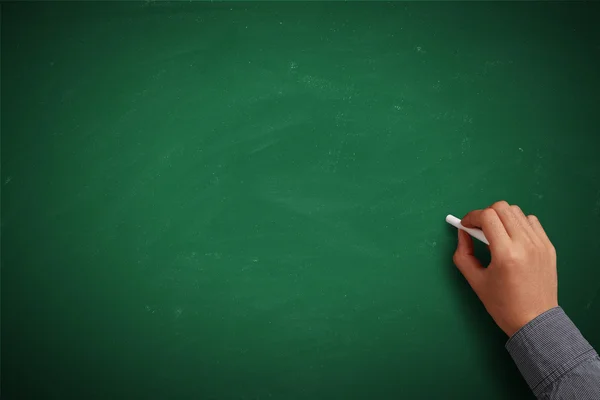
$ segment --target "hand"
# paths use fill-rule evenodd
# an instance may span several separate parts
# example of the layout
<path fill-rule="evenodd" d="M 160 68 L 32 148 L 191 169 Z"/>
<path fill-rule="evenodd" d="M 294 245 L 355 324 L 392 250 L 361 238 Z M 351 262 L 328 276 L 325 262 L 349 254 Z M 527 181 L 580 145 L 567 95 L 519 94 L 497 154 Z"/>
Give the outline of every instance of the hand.
<path fill-rule="evenodd" d="M 453 260 L 478 296 L 496 323 L 510 337 L 523 326 L 542 313 L 558 305 L 557 298 L 557 285 L 556 252 L 538 219 L 534 215 L 525 216 L 519 207 L 500 200 L 489 208 L 469 212 L 462 220 L 464 227 L 474 227 L 482 229 L 490 244 L 491 262 L 487 268 L 483 267 L 474 255 L 472 238 L 466 232 L 459 230 L 458 244 Z"/>

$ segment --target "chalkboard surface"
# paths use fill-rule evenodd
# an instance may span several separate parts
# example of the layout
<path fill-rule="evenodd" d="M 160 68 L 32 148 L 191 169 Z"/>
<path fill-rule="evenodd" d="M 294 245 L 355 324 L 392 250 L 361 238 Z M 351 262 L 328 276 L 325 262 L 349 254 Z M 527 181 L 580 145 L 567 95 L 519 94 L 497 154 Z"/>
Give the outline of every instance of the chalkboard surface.
<path fill-rule="evenodd" d="M 594 346 L 600 347 L 600 112 L 600 30 L 597 4 L 374 3 L 119 3 L 31 3 L 2 5 L 2 386 L 3 398 L 90 399 L 127 398 L 266 399 L 528 398 L 532 396 L 504 348 L 505 339 L 451 262 L 457 232 L 443 222 L 447 212 L 459 215 L 503 198 L 540 217 L 558 250 L 560 303 Z"/>

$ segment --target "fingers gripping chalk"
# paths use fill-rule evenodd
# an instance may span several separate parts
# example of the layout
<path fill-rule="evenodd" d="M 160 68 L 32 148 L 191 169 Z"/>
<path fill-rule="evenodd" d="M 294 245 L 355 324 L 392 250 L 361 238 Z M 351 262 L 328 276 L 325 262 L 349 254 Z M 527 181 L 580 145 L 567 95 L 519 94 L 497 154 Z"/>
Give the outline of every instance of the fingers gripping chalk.
<path fill-rule="evenodd" d="M 488 245 L 489 243 L 482 230 L 474 228 L 467 228 L 462 225 L 460 219 L 452 215 L 446 215 L 446 222 L 455 227 L 468 233 L 473 237 Z"/>

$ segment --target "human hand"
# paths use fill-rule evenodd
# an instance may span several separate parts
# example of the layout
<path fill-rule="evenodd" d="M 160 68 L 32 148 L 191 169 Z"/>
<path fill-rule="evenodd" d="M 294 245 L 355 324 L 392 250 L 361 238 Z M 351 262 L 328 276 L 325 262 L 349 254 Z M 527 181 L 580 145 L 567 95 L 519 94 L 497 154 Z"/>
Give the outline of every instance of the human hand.
<path fill-rule="evenodd" d="M 498 326 L 510 337 L 523 326 L 542 313 L 558 305 L 557 288 L 556 251 L 537 218 L 533 215 L 525 216 L 519 207 L 500 200 L 487 209 L 470 211 L 461 221 L 464 227 L 481 228 L 490 244 L 491 262 L 487 268 L 483 267 L 474 255 L 472 238 L 465 231 L 458 230 L 459 238 L 457 248 L 453 258 L 454 262 L 478 296 Z"/>

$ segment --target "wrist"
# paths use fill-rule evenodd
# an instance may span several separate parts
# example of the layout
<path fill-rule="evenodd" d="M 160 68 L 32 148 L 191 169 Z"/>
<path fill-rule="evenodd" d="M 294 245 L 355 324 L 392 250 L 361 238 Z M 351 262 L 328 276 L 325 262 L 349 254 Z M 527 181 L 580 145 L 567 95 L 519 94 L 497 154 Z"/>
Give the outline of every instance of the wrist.
<path fill-rule="evenodd" d="M 528 311 L 527 313 L 523 313 L 523 315 L 519 318 L 515 322 L 509 329 L 505 330 L 505 332 L 510 338 L 516 334 L 520 330 L 525 326 L 535 319 L 541 315 L 554 308 L 558 307 L 558 303 L 554 303 L 544 306 L 536 308 L 538 309 Z"/>

